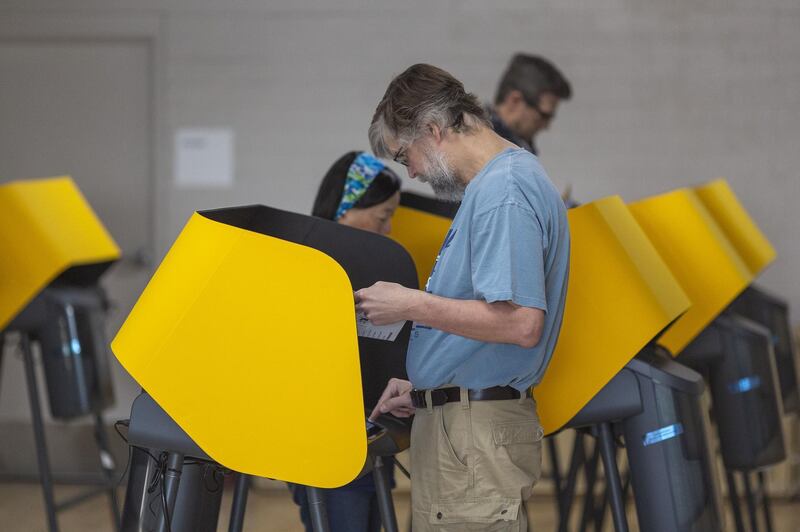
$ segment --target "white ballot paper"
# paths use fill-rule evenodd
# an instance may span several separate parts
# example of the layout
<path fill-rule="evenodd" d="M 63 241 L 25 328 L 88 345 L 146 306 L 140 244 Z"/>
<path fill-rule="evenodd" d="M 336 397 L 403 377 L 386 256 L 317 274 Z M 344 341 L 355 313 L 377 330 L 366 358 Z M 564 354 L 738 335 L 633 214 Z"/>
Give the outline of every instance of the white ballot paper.
<path fill-rule="evenodd" d="M 363 312 L 357 312 L 357 332 L 358 336 L 388 341 L 395 341 L 406 321 L 401 321 L 386 325 L 376 325 L 369 321 Z"/>

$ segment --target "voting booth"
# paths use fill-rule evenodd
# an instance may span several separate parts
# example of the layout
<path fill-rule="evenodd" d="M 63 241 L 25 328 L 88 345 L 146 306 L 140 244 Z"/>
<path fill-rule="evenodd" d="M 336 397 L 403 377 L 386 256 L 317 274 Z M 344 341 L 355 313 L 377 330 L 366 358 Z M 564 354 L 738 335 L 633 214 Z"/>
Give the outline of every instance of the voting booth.
<path fill-rule="evenodd" d="M 130 444 L 166 453 L 161 463 L 164 500 L 157 528 L 163 531 L 170 516 L 174 531 L 180 513 L 187 523 L 197 522 L 197 499 L 182 511 L 175 502 L 184 488 L 180 477 L 184 461 L 215 463 L 244 475 L 257 475 L 318 488 L 342 487 L 380 461 L 371 459 L 407 448 L 408 425 L 391 419 L 371 441 L 378 442 L 368 461 L 366 414 L 376 403 L 390 377 L 405 378 L 405 355 L 411 324 L 379 329 L 355 315 L 353 291 L 382 280 L 417 288 L 417 275 L 410 257 L 399 245 L 384 237 L 328 221 L 261 206 L 247 206 L 194 213 L 173 245 L 112 343 L 112 351 L 146 392 L 134 402 L 128 432 Z M 140 475 L 126 502 L 124 521 L 141 527 L 142 515 L 127 515 L 141 507 L 143 481 Z M 311 504 L 316 526 L 324 527 L 324 508 L 315 497 Z M 140 463 L 146 476 L 148 466 Z"/>
<path fill-rule="evenodd" d="M 797 413 L 800 409 L 800 398 L 798 392 L 797 354 L 789 317 L 788 303 L 752 284 L 740 294 L 729 307 L 730 311 L 745 317 L 762 325 L 770 331 L 777 369 L 784 411 L 788 413 Z M 699 198 L 743 260 L 751 274 L 756 278 L 776 257 L 776 251 L 742 205 L 731 188 L 724 179 L 718 179 L 694 189 Z"/>
<path fill-rule="evenodd" d="M 121 256 L 119 249 L 70 177 L 65 177 L 17 181 L 0 185 L 0 330 L 3 336 L 11 332 L 18 336 L 23 357 L 32 416 L 38 464 L 49 531 L 58 530 L 57 511 L 71 506 L 85 499 L 83 495 L 59 503 L 55 501 L 35 369 L 34 346 L 38 346 L 45 377 L 50 413 L 56 420 L 69 420 L 90 415 L 95 423 L 94 432 L 99 451 L 99 462 L 107 483 L 103 488 L 109 495 L 115 527 L 119 527 L 119 515 L 113 483 L 114 467 L 102 418 L 102 411 L 114 403 L 104 325 L 106 299 L 98 281 L 111 264 Z"/>
<path fill-rule="evenodd" d="M 702 378 L 698 373 L 664 355 L 650 344 L 639 352 L 577 415 L 569 424 L 575 427 L 597 425 L 599 419 L 608 418 L 619 420 L 615 432 L 624 439 L 640 530 L 669 531 L 719 531 L 724 530 L 713 456 L 707 439 L 708 423 L 700 398 L 705 388 Z M 608 479 L 609 489 L 617 489 Z"/>
<path fill-rule="evenodd" d="M 772 258 L 769 253 L 739 253 L 733 243 L 743 238 L 729 230 L 733 236 L 730 240 L 697 192 L 689 189 L 680 189 L 629 204 L 632 211 L 681 283 L 695 305 L 663 334 L 659 342 L 678 360 L 704 374 L 711 387 L 714 416 L 718 430 L 721 454 L 726 467 L 737 530 L 743 529 L 733 471 L 749 472 L 782 461 L 786 456 L 781 418 L 783 411 L 770 332 L 754 322 L 732 315 L 719 316 L 751 283 L 755 273 Z M 745 473 L 744 482 L 749 494 L 749 482 Z M 728 225 L 733 217 L 723 218 L 718 214 Z M 751 244 L 756 243 L 755 237 L 750 236 Z M 748 497 L 752 512 L 752 499 Z"/>
<path fill-rule="evenodd" d="M 682 188 L 676 191 L 631 203 L 631 209 L 661 251 L 662 255 L 696 304 L 663 335 L 660 341 L 679 360 L 699 369 L 712 380 L 723 379 L 722 387 L 730 391 L 723 396 L 712 397 L 721 401 L 715 407 L 721 438 L 726 434 L 739 434 L 739 439 L 746 438 L 761 441 L 768 447 L 774 447 L 772 434 L 779 434 L 782 443 L 781 427 L 763 426 L 764 435 L 742 413 L 739 401 L 725 400 L 736 396 L 745 401 L 751 401 L 763 419 L 778 420 L 782 413 L 782 403 L 777 385 L 777 378 L 770 334 L 765 329 L 743 319 L 729 319 L 717 325 L 713 322 L 753 280 L 752 269 L 737 251 L 694 191 Z M 753 469 L 767 465 L 755 450 L 748 464 L 725 453 L 727 446 L 722 444 L 723 458 L 728 466 L 737 469 Z M 774 450 L 768 453 L 771 463 L 777 463 L 786 456 L 781 442 L 779 453 Z M 763 341 L 757 342 L 751 339 L 752 335 L 760 335 Z M 740 336 L 736 331 L 737 326 L 745 331 Z M 730 415 L 723 415 L 724 409 L 731 409 Z M 734 427 L 724 427 L 725 422 L 733 423 Z"/>
<path fill-rule="evenodd" d="M 608 482 L 616 530 L 627 530 L 622 493 L 615 461 L 614 430 L 624 432 L 631 470 L 642 471 L 633 478 L 640 528 L 648 530 L 721 530 L 721 513 L 699 397 L 704 387 L 700 375 L 655 353 L 651 342 L 690 307 L 689 299 L 620 198 L 610 197 L 568 211 L 572 243 L 569 284 L 564 319 L 556 350 L 543 380 L 534 390 L 540 418 L 547 434 L 566 428 L 591 427 L 598 440 Z M 411 252 L 419 271 L 433 264 L 436 252 L 450 224 L 445 207 L 430 207 L 437 201 L 404 192 L 391 234 Z M 559 506 L 562 527 L 566 527 L 575 485 L 572 467 Z M 688 501 L 680 494 L 687 484 L 692 486 L 692 501 Z M 675 452 L 688 447 L 693 453 Z M 439 240 L 435 246 L 424 237 Z"/>
<path fill-rule="evenodd" d="M 734 313 L 760 324 L 768 330 L 774 352 L 779 386 L 785 414 L 800 414 L 800 390 L 798 376 L 797 351 L 789 317 L 789 307 L 786 301 L 756 286 L 750 286 L 730 305 L 729 310 Z"/>

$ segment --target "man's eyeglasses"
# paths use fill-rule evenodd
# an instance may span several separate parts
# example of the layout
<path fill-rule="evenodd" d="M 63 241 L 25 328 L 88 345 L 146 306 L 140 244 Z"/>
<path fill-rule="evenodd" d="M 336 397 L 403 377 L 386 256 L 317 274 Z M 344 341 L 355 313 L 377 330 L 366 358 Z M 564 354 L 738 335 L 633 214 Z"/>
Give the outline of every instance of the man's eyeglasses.
<path fill-rule="evenodd" d="M 527 105 L 535 110 L 541 117 L 544 121 L 549 122 L 553 120 L 556 115 L 555 111 L 551 112 L 547 112 L 543 110 L 539 107 L 538 102 L 535 102 L 531 99 L 523 95 L 523 97 Z"/>
<path fill-rule="evenodd" d="M 392 159 L 395 162 L 407 167 L 408 166 L 408 162 L 406 154 L 407 147 L 401 146 L 394 155 Z"/>
<path fill-rule="evenodd" d="M 393 161 L 407 167 L 409 163 L 408 162 L 407 156 L 406 152 L 409 145 L 415 141 L 413 141 L 405 146 L 400 146 L 395 153 L 392 158 Z M 459 113 L 455 119 L 450 127 L 457 129 L 463 124 L 463 113 Z M 540 110 L 539 112 L 544 115 Z"/>

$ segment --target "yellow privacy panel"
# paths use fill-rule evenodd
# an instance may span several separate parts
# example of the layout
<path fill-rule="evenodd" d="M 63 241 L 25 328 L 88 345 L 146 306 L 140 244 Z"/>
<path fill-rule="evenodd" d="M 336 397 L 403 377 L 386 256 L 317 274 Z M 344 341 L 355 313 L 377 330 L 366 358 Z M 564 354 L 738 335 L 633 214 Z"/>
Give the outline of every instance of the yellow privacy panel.
<path fill-rule="evenodd" d="M 699 198 L 746 264 L 750 272 L 755 276 L 774 260 L 777 252 L 749 215 L 728 184 L 724 179 L 718 179 L 694 189 Z"/>
<path fill-rule="evenodd" d="M 593 202 L 568 211 L 571 239 L 571 249 L 569 282 L 562 328 L 554 354 L 542 381 L 535 390 L 540 418 L 546 433 L 560 429 L 608 383 L 619 370 L 662 330 L 689 307 L 690 302 L 678 283 L 619 196 L 615 196 Z"/>
<path fill-rule="evenodd" d="M 402 245 L 412 257 L 416 266 L 420 288 L 424 289 L 437 257 L 439 250 L 452 223 L 451 219 L 405 206 L 399 206 L 393 218 L 390 237 Z"/>
<path fill-rule="evenodd" d="M 692 301 L 692 308 L 671 326 L 659 339 L 659 343 L 666 348 L 675 356 L 721 312 L 751 281 L 752 274 L 695 193 L 688 189 L 680 189 L 675 191 L 634 202 L 628 206 Z"/>
<path fill-rule="evenodd" d="M 28 302 L 55 278 L 69 268 L 75 266 L 108 262 L 120 257 L 119 249 L 70 177 L 18 181 L 0 185 L 0 329 L 4 328 Z"/>
<path fill-rule="evenodd" d="M 113 342 L 112 351 L 134 378 L 205 452 L 224 466 L 241 472 L 322 487 L 337 487 L 350 481 L 361 471 L 366 455 L 364 412 L 352 290 L 347 274 L 334 260 L 317 250 L 211 220 L 195 213 L 165 258 Z"/>

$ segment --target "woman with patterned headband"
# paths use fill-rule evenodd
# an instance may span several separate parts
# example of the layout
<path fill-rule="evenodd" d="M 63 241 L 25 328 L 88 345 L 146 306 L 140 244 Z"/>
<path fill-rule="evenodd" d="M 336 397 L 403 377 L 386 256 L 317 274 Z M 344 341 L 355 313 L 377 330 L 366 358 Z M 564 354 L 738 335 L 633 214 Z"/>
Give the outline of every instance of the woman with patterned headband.
<path fill-rule="evenodd" d="M 391 219 L 400 201 L 400 178 L 382 162 L 366 152 L 349 152 L 336 161 L 328 171 L 321 183 L 312 210 L 312 215 L 353 227 L 385 235 L 391 231 Z M 329 523 L 331 532 L 380 532 L 381 520 L 373 477 L 370 473 L 340 488 L 324 490 Z M 300 507 L 301 519 L 307 532 L 313 532 L 305 486 L 289 484 L 294 500 Z"/>
<path fill-rule="evenodd" d="M 350 226 L 382 234 L 388 234 L 391 228 L 390 221 L 399 203 L 400 193 L 400 178 L 382 162 L 367 152 L 349 152 L 336 161 L 328 171 L 320 185 L 311 214 Z"/>

